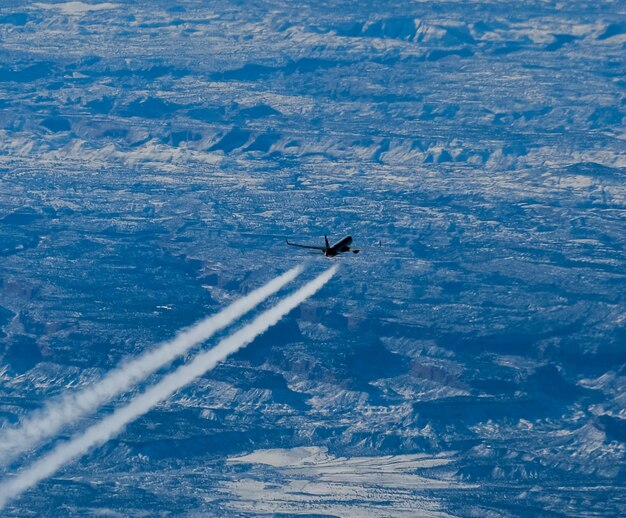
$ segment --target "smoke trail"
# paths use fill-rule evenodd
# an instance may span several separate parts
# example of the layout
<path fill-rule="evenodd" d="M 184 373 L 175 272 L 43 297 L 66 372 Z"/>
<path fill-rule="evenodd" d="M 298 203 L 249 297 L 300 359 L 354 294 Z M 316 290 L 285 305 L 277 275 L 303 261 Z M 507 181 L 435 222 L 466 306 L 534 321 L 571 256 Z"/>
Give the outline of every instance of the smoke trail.
<path fill-rule="evenodd" d="M 198 355 L 188 364 L 182 366 L 172 373 L 164 377 L 163 380 L 135 398 L 129 403 L 73 439 L 56 447 L 52 452 L 21 472 L 14 478 L 0 486 L 0 511 L 4 508 L 8 501 L 15 498 L 34 485 L 51 475 L 68 462 L 89 451 L 92 447 L 103 444 L 122 430 L 130 422 L 146 413 L 157 404 L 184 386 L 211 369 L 220 361 L 244 347 L 308 298 L 313 295 L 330 280 L 339 267 L 335 265 L 292 294 L 286 297 L 272 308 L 264 312 L 248 325 L 224 339 L 214 348 Z"/>
<path fill-rule="evenodd" d="M 128 390 L 136 383 L 144 379 L 194 346 L 208 339 L 214 334 L 245 314 L 291 281 L 302 272 L 303 267 L 299 265 L 235 302 L 216 315 L 209 317 L 182 331 L 171 340 L 119 366 L 93 385 L 86 388 L 79 392 L 50 403 L 14 428 L 3 430 L 0 434 L 0 465 L 7 465 L 20 454 L 32 448 L 44 439 L 54 436 L 63 426 L 76 421 L 81 417 L 96 410 L 103 404 L 118 395 Z"/>

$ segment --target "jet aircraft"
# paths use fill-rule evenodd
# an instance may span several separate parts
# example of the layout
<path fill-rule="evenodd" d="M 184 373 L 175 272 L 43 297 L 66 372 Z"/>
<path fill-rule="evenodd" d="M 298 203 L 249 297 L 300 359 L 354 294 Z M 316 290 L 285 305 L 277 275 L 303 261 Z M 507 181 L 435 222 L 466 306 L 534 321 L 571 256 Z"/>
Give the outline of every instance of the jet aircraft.
<path fill-rule="evenodd" d="M 318 250 L 322 252 L 327 257 L 334 257 L 341 253 L 351 251 L 356 254 L 361 250 L 351 247 L 352 241 L 352 237 L 348 235 L 344 237 L 331 246 L 326 235 L 324 236 L 325 242 L 325 246 L 306 245 L 293 243 L 286 239 L 287 245 L 303 248 Z"/>

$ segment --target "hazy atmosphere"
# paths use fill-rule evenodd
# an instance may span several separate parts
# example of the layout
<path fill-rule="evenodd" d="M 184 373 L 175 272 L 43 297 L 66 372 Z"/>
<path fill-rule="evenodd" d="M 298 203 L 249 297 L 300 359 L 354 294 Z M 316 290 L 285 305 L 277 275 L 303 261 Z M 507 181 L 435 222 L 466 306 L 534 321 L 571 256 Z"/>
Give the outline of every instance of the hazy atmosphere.
<path fill-rule="evenodd" d="M 117 0 L 110 2 L 0 0 L 0 515 L 5 516 L 443 517 L 624 516 L 626 511 L 626 7 L 621 1 L 283 1 Z M 290 247 L 286 240 L 320 249 Z"/>

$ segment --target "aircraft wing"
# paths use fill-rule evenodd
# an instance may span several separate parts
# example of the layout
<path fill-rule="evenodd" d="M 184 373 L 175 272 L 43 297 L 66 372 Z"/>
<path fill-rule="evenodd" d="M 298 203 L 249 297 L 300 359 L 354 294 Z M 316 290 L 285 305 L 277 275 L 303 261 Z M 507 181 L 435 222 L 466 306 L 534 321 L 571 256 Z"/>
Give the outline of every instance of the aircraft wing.
<path fill-rule="evenodd" d="M 306 245 L 289 242 L 288 238 L 287 240 L 286 238 L 286 243 L 291 246 L 294 246 L 302 248 L 313 249 L 323 251 L 327 248 L 323 246 Z"/>

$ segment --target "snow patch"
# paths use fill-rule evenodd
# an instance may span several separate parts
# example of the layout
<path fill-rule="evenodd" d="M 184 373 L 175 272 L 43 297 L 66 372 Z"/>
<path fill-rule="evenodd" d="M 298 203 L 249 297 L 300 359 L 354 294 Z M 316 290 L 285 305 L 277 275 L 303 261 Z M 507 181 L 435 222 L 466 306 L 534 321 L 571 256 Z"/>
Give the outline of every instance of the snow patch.
<path fill-rule="evenodd" d="M 288 449 L 270 449 L 258 450 L 247 455 L 229 458 L 227 463 L 252 466 L 237 480 L 227 482 L 221 490 L 236 496 L 229 504 L 237 510 L 260 513 L 328 514 L 345 517 L 422 516 L 449 517 L 432 497 L 431 490 L 465 490 L 475 486 L 458 483 L 451 473 L 443 473 L 439 470 L 429 478 L 414 471 L 442 467 L 454 461 L 454 454 L 450 452 L 434 455 L 419 454 L 361 457 L 335 457 L 324 448 L 314 446 Z M 270 473 L 271 483 L 267 482 Z"/>
<path fill-rule="evenodd" d="M 77 1 L 56 4 L 38 3 L 32 4 L 36 7 L 43 9 L 53 10 L 53 9 L 61 11 L 63 14 L 75 16 L 82 16 L 93 11 L 100 11 L 104 10 L 115 9 L 121 6 L 121 4 L 110 3 L 88 4 Z"/>

